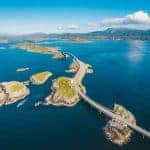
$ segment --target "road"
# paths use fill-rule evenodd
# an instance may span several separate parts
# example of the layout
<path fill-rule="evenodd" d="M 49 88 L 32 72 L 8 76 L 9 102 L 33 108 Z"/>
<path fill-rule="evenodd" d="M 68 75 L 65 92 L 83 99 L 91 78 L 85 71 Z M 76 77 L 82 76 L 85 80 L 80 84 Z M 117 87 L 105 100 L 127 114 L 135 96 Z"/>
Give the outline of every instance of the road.
<path fill-rule="evenodd" d="M 102 105 L 96 102 L 92 99 L 87 96 L 80 91 L 79 88 L 77 88 L 80 95 L 84 100 L 86 102 L 91 105 L 91 106 L 95 108 L 99 111 L 103 113 L 109 117 L 111 118 L 115 118 L 119 120 L 120 121 L 121 121 L 126 124 L 131 128 L 145 136 L 149 138 L 150 138 L 150 132 L 142 128 L 137 125 L 135 125 L 127 121 L 128 120 L 123 119 L 108 109 Z"/>
<path fill-rule="evenodd" d="M 74 59 L 74 60 L 78 61 L 78 62 L 80 66 L 79 70 L 78 71 L 72 80 L 72 81 L 74 84 L 76 88 L 76 89 L 81 97 L 82 97 L 82 99 L 93 107 L 97 109 L 98 111 L 103 113 L 109 117 L 112 118 L 119 119 L 117 120 L 121 121 L 126 124 L 131 128 L 145 136 L 149 138 L 150 138 L 150 133 L 149 131 L 142 128 L 137 125 L 135 125 L 128 121 L 122 118 L 118 115 L 114 113 L 108 108 L 98 103 L 94 100 L 89 97 L 83 93 L 81 91 L 79 87 L 79 85 L 81 81 L 81 80 L 84 76 L 85 75 L 87 70 L 85 69 L 87 69 L 84 63 L 77 58 L 77 57 L 70 53 L 69 53 Z M 80 81 L 77 80 L 80 79 Z"/>

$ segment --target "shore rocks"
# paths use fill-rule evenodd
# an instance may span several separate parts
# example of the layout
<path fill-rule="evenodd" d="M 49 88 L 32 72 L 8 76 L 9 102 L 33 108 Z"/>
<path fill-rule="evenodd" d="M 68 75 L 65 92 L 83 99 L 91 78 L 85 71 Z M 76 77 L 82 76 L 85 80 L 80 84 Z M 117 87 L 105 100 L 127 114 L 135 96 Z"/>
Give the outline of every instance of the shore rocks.
<path fill-rule="evenodd" d="M 46 105 L 50 105 L 50 104 L 58 106 L 73 106 L 79 102 L 80 98 L 80 97 L 74 85 L 75 84 L 72 84 L 71 80 L 73 79 L 65 77 L 64 77 L 60 77 L 58 78 L 53 81 L 52 88 L 52 92 L 50 96 L 46 97 L 45 102 Z M 81 89 L 84 93 L 85 91 L 85 90 L 83 86 L 80 87 L 83 89 Z"/>
<path fill-rule="evenodd" d="M 30 90 L 22 83 L 17 81 L 12 81 L 10 82 L 4 82 L 0 83 L 0 105 L 6 105 L 17 102 L 18 101 L 24 98 L 28 95 L 30 94 Z"/>
<path fill-rule="evenodd" d="M 105 127 L 104 130 L 105 135 L 108 140 L 109 140 L 113 143 L 118 145 L 122 145 L 126 143 L 130 140 L 131 137 L 133 132 L 132 129 L 129 128 L 126 124 L 122 122 L 117 119 L 114 118 L 109 121 L 108 122 Z M 122 118 L 125 119 L 133 124 L 136 124 L 136 122 L 135 118 L 131 112 L 130 112 L 122 106 L 120 105 L 115 104 L 114 109 L 114 113 L 115 113 Z"/>

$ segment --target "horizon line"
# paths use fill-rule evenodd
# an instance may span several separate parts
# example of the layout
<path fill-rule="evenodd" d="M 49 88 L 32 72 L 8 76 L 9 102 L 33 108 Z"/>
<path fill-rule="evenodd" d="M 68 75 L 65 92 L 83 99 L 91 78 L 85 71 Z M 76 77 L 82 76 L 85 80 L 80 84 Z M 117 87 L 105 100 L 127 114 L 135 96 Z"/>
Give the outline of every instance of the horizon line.
<path fill-rule="evenodd" d="M 150 30 L 150 28 L 144 29 L 135 28 L 131 28 L 127 27 L 129 28 L 125 27 L 110 27 L 103 29 L 99 29 L 91 31 L 83 32 L 45 32 L 39 31 L 31 32 L 17 33 L 2 32 L 0 32 L 0 36 L 23 36 L 28 35 L 32 34 L 30 35 L 35 34 L 43 34 L 47 35 L 54 34 L 61 34 L 59 35 L 64 34 L 83 34 L 95 32 L 100 31 L 105 31 L 109 29 L 121 29 L 136 30 L 146 31 Z"/>

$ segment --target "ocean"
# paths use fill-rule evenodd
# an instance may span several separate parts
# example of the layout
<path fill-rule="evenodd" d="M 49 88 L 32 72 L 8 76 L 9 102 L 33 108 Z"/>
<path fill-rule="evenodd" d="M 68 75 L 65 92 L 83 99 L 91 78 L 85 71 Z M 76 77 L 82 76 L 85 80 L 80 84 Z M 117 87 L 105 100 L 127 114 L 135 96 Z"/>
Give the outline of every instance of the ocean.
<path fill-rule="evenodd" d="M 25 98 L 23 103 L 18 107 L 19 102 L 6 106 L 0 107 L 0 150 L 8 150 L 12 149 L 17 150 L 35 150 L 33 149 L 40 150 L 85 150 L 134 150 L 148 150 L 150 147 L 150 140 L 135 132 L 130 142 L 122 146 L 120 146 L 113 144 L 105 138 L 103 129 L 109 119 L 109 118 L 91 107 L 82 100 L 77 105 L 73 107 L 40 106 L 35 108 L 34 104 L 39 101 L 44 101 L 44 98 L 51 93 L 51 86 L 52 80 L 60 76 L 66 76 L 70 77 L 74 74 L 64 72 L 66 71 L 73 60 L 70 58 L 65 60 L 54 59 L 49 55 L 33 53 L 13 48 L 11 46 L 19 42 L 11 42 L 13 43 L 0 44 L 4 49 L 0 49 L 0 82 L 17 80 L 18 81 L 25 81 L 29 79 L 32 74 L 43 71 L 51 71 L 54 75 L 42 86 L 30 85 L 31 94 Z M 70 43 L 55 40 L 51 41 L 42 41 L 37 44 L 47 46 L 58 46 L 63 52 L 71 52 L 83 61 L 92 65 L 94 72 L 85 76 L 83 83 L 86 86 L 87 94 L 96 101 L 112 109 L 115 103 L 122 105 L 134 114 L 137 120 L 137 124 L 146 129 L 150 130 L 150 87 L 150 42 L 146 41 L 103 40 L 99 41 L 93 41 L 89 43 Z M 23 72 L 16 72 L 16 68 L 29 67 L 30 70 Z"/>

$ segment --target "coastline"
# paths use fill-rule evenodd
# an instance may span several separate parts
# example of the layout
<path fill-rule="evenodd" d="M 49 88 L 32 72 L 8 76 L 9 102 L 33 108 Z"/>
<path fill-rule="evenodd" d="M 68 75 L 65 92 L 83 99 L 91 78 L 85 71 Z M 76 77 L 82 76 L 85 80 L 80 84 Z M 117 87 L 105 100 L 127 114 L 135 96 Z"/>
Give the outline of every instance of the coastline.
<path fill-rule="evenodd" d="M 1 98 L 0 103 L 1 107 L 2 105 L 6 105 L 14 103 L 23 99 L 30 94 L 30 90 L 22 83 L 17 81 L 11 81 L 9 82 L 4 82 L 0 83 L 0 96 Z"/>
<path fill-rule="evenodd" d="M 80 100 L 81 99 L 78 92 L 76 90 L 76 86 L 78 86 L 83 93 L 86 93 L 86 88 L 82 85 L 82 81 L 87 73 L 92 73 L 91 69 L 92 70 L 90 65 L 83 63 L 85 62 L 79 61 L 73 61 L 70 65 L 68 72 L 72 72 L 75 73 L 73 78 L 65 77 L 58 77 L 57 79 L 53 80 L 52 87 L 51 86 L 52 91 L 50 95 L 45 98 L 45 105 L 65 106 L 71 107 L 76 105 Z M 67 95 L 73 90 L 76 93 L 68 97 Z M 63 90 L 64 91 L 65 88 L 66 90 L 64 94 Z M 66 95 L 65 93 L 67 93 L 69 93 Z M 74 81 L 76 82 L 71 82 Z M 60 81 L 62 82 L 59 82 Z M 77 84 L 79 85 L 76 85 Z"/>
<path fill-rule="evenodd" d="M 55 58 L 60 59 L 69 57 L 68 55 L 62 52 L 61 52 L 59 47 L 46 47 L 33 44 L 27 43 L 22 43 L 24 44 L 20 44 L 15 47 L 28 51 L 26 52 L 30 52 L 44 54 L 49 54 L 53 56 L 53 58 Z"/>

